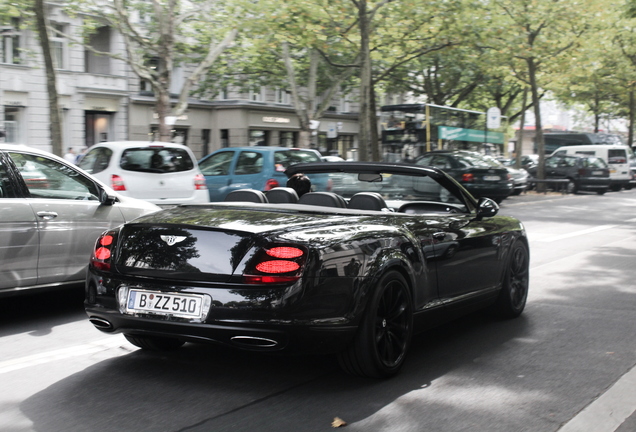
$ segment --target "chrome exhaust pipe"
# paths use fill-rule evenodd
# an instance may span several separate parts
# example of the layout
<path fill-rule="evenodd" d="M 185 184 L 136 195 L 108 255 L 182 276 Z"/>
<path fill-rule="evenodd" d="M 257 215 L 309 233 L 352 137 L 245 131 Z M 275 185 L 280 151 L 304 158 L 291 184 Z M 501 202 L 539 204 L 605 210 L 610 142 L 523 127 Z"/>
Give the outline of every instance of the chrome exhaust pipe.
<path fill-rule="evenodd" d="M 113 328 L 113 325 L 108 321 L 104 319 L 96 317 L 90 317 L 89 320 L 97 329 L 104 330 L 109 330 Z"/>
<path fill-rule="evenodd" d="M 259 349 L 271 349 L 275 348 L 280 344 L 276 341 L 271 339 L 251 336 L 235 336 L 230 339 L 232 343 L 246 349 L 258 350 Z"/>

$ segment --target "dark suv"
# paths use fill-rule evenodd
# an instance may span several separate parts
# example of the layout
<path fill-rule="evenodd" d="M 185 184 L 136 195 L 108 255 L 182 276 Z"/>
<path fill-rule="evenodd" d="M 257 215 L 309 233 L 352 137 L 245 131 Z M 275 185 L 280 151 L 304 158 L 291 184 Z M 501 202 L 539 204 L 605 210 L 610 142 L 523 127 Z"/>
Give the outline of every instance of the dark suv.
<path fill-rule="evenodd" d="M 566 191 L 569 193 L 576 193 L 579 191 L 593 191 L 603 195 L 609 189 L 610 181 L 610 176 L 609 169 L 604 160 L 596 157 L 588 156 L 560 155 L 555 155 L 545 158 L 545 175 L 547 180 L 554 179 L 569 180 L 566 184 Z M 533 167 L 527 170 L 533 178 L 536 178 L 538 167 Z"/>

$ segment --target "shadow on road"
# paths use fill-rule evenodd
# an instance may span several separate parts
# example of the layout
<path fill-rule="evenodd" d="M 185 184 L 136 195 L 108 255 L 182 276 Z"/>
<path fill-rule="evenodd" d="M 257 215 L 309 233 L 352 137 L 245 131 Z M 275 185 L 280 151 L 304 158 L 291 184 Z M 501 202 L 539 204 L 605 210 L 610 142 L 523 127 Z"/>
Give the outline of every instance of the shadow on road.
<path fill-rule="evenodd" d="M 83 307 L 84 293 L 83 287 L 74 287 L 38 293 L 28 293 L 17 296 L 0 298 L 0 337 L 27 332 L 35 336 L 43 336 L 49 334 L 52 328 L 56 326 L 85 319 L 86 315 Z"/>
<path fill-rule="evenodd" d="M 350 423 L 362 420 L 409 392 L 430 386 L 432 382 L 455 368 L 468 364 L 484 354 L 491 355 L 513 338 L 523 337 L 529 330 L 529 321 L 524 317 L 510 321 L 494 321 L 480 313 L 416 336 L 403 373 L 389 380 L 372 380 L 349 376 L 340 371 L 332 356 L 295 357 L 266 355 L 242 352 L 215 346 L 188 344 L 181 350 L 166 354 L 154 354 L 138 351 L 102 362 L 59 382 L 26 400 L 20 408 L 33 423 L 35 430 L 51 432 L 60 431 L 236 431 L 310 431 L 331 430 L 331 421 L 337 416 Z"/>

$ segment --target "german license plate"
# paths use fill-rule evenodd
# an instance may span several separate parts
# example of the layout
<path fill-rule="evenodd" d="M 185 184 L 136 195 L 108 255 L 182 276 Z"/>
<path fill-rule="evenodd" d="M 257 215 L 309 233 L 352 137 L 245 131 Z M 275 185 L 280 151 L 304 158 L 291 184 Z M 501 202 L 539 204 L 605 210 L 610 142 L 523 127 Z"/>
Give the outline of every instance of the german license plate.
<path fill-rule="evenodd" d="M 143 312 L 164 315 L 169 315 L 177 317 L 194 318 L 201 318 L 203 299 L 203 295 L 183 294 L 175 294 L 141 290 L 130 290 L 128 295 L 126 312 L 135 313 Z"/>
<path fill-rule="evenodd" d="M 500 180 L 500 176 L 484 176 L 483 179 L 485 181 L 498 181 Z"/>

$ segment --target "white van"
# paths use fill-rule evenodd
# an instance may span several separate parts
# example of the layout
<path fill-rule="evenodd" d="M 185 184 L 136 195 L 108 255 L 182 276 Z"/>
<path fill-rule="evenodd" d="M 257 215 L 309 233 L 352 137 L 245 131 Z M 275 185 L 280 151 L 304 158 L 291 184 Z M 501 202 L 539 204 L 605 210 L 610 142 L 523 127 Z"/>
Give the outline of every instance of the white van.
<path fill-rule="evenodd" d="M 634 158 L 634 154 L 630 147 L 621 145 L 574 145 L 570 146 L 562 146 L 555 150 L 551 155 L 586 155 L 595 156 L 602 159 L 609 165 L 610 171 L 610 189 L 617 192 L 623 188 L 628 189 L 632 189 L 631 179 L 632 181 L 632 174 L 630 166 L 630 162 Z"/>

